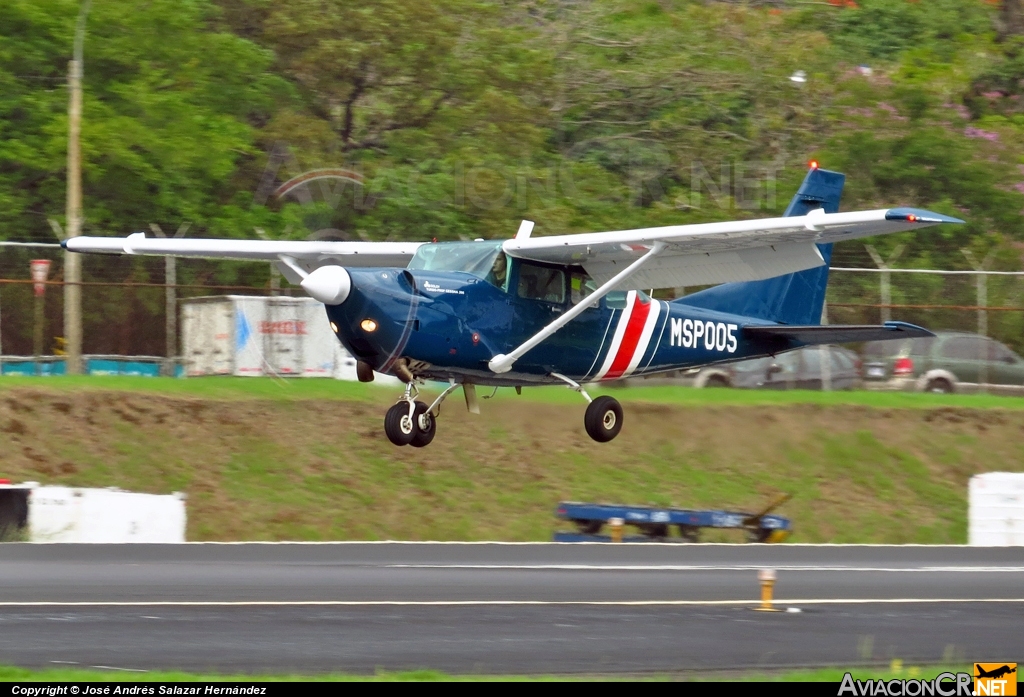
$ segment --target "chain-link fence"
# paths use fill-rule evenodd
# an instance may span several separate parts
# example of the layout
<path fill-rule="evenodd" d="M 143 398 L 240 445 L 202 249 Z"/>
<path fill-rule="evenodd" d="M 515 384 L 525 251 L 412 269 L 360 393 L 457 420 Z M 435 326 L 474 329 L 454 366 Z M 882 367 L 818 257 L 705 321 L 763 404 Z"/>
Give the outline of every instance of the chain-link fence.
<path fill-rule="evenodd" d="M 102 355 L 167 357 L 171 346 L 177 347 L 176 323 L 167 323 L 167 307 L 178 307 L 180 300 L 196 297 L 229 294 L 250 295 L 302 295 L 298 289 L 287 286 L 277 290 L 277 279 L 266 263 L 221 262 L 176 259 L 176 283 L 168 284 L 166 260 L 159 258 L 116 256 L 83 256 L 82 295 L 83 354 Z M 7 248 L 0 252 L 0 353 L 5 356 L 61 355 L 64 350 L 64 312 L 63 251 L 58 248 Z M 29 270 L 32 259 L 50 259 L 51 265 L 43 296 L 37 297 Z M 168 288 L 174 304 L 168 306 Z M 41 346 L 36 346 L 37 334 L 42 337 Z M 41 302 L 42 312 L 36 313 Z"/>
<path fill-rule="evenodd" d="M 168 269 L 163 258 L 91 255 L 83 257 L 82 294 L 83 354 L 164 357 L 177 352 L 178 338 L 172 334 L 177 324 L 167 322 L 167 307 L 178 307 L 181 299 L 213 295 L 303 295 L 299 289 L 280 282 L 266 262 L 222 262 L 192 259 L 177 259 L 175 284 L 166 283 Z M 827 297 L 827 321 L 832 324 L 875 324 L 890 319 L 906 321 L 935 330 L 956 330 L 986 334 L 1024 355 L 1024 272 L 913 270 L 838 267 L 832 270 Z M 34 336 L 41 321 L 42 355 L 59 355 L 63 350 L 63 252 L 59 247 L 33 248 L 6 247 L 0 253 L 0 353 L 5 356 L 35 356 Z M 49 259 L 51 263 L 41 315 L 37 315 L 30 265 L 32 259 Z M 174 304 L 168 306 L 168 288 L 172 289 Z"/>
<path fill-rule="evenodd" d="M 1019 354 L 1024 354 L 1024 272 L 918 270 L 833 268 L 827 295 L 828 300 L 827 319 L 831 324 L 876 324 L 890 319 L 905 321 L 935 330 L 953 330 L 983 334 L 1004 343 Z"/>

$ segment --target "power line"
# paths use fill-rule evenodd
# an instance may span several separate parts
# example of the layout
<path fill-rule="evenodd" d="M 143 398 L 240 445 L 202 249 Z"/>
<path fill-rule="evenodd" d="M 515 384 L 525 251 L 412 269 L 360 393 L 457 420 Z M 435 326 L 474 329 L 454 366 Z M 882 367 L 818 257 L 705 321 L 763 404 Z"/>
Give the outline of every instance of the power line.
<path fill-rule="evenodd" d="M 851 267 L 832 267 L 830 271 L 851 272 L 886 273 L 910 273 L 944 275 L 968 275 L 973 276 L 980 275 L 1024 276 L 1024 271 L 996 271 L 956 270 L 914 269 L 883 268 Z"/>

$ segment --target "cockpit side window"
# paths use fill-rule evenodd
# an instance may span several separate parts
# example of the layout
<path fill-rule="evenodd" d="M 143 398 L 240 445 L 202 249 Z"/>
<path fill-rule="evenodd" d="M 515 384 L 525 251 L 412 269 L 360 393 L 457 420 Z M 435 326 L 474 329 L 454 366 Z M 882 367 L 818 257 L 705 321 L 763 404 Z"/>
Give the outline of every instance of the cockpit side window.
<path fill-rule="evenodd" d="M 545 301 L 560 304 L 564 304 L 566 288 L 565 273 L 563 269 L 536 265 L 524 261 L 519 266 L 517 293 L 519 297 Z"/>
<path fill-rule="evenodd" d="M 511 264 L 510 258 L 503 252 L 499 252 L 494 260 L 490 271 L 485 278 L 487 282 L 503 290 L 508 291 L 508 281 Z"/>
<path fill-rule="evenodd" d="M 409 270 L 450 271 L 466 272 L 484 280 L 495 267 L 497 257 L 504 257 L 500 241 L 481 241 L 479 242 L 455 242 L 433 243 L 421 245 L 408 265 Z"/>
<path fill-rule="evenodd" d="M 573 305 L 577 304 L 595 291 L 597 287 L 595 281 L 582 269 L 577 268 L 570 270 L 570 301 Z"/>

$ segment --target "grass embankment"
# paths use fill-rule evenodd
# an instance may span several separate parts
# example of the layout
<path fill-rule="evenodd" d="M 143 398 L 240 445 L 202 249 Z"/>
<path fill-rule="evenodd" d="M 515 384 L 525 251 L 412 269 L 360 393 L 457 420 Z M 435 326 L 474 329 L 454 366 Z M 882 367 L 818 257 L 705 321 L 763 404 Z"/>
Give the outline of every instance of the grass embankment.
<path fill-rule="evenodd" d="M 931 679 L 943 672 L 969 672 L 970 666 L 949 667 L 867 668 L 833 668 L 768 672 L 732 672 L 710 673 L 703 671 L 691 671 L 667 674 L 589 675 L 451 675 L 437 671 L 425 670 L 402 672 L 381 672 L 371 675 L 341 674 L 337 673 L 311 676 L 297 675 L 224 675 L 173 672 L 121 672 L 81 669 L 53 669 L 35 670 L 12 667 L 0 667 L 0 681 L 12 682 L 25 681 L 56 682 L 140 681 L 155 682 L 209 682 L 314 681 L 323 682 L 460 681 L 470 682 L 485 681 L 721 681 L 825 682 L 839 684 L 848 670 L 856 680 L 907 678 Z"/>
<path fill-rule="evenodd" d="M 526 390 L 521 398 L 504 389 L 494 401 L 482 401 L 483 416 L 467 415 L 458 393 L 444 406 L 435 443 L 426 449 L 394 448 L 382 433 L 382 413 L 398 389 L 325 380 L 96 378 L 0 379 L 0 477 L 82 486 L 112 486 L 155 493 L 187 492 L 190 540 L 548 540 L 555 525 L 553 507 L 563 499 L 754 510 L 782 491 L 795 496 L 778 511 L 794 520 L 793 542 L 963 543 L 966 539 L 966 485 L 972 473 L 994 470 L 1024 471 L 1024 400 L 1015 398 L 874 393 L 828 393 L 638 388 L 612 391 L 626 405 L 625 430 L 612 444 L 594 444 L 581 428 L 584 406 L 577 394 L 557 388 Z M 734 533 L 719 532 L 705 540 L 740 540 Z"/>

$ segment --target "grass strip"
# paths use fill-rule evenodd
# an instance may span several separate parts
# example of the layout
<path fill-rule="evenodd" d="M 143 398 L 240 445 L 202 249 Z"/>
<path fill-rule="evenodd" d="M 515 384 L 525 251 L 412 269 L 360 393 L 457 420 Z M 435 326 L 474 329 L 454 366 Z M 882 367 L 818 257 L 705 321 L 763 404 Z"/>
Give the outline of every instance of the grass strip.
<path fill-rule="evenodd" d="M 428 669 L 396 672 L 381 671 L 371 674 L 339 673 L 315 674 L 227 674 L 162 671 L 107 670 L 74 668 L 32 669 L 0 665 L 0 681 L 13 682 L 305 682 L 388 682 L 579 681 L 614 681 L 619 680 L 665 682 L 669 681 L 750 682 L 807 682 L 840 683 L 845 673 L 850 672 L 855 680 L 931 679 L 943 672 L 970 672 L 970 665 L 908 666 L 894 663 L 887 666 L 760 671 L 686 671 L 659 673 L 526 675 L 451 674 Z"/>
<path fill-rule="evenodd" d="M 401 394 L 401 386 L 396 384 L 364 383 L 317 378 L 220 377 L 178 378 L 121 376 L 58 376 L 44 377 L 2 376 L 0 380 L 0 390 L 35 388 L 50 392 L 81 392 L 104 391 L 133 392 L 221 400 L 255 399 L 277 401 L 333 400 L 388 403 Z M 830 392 L 797 390 L 698 389 L 682 386 L 632 386 L 622 388 L 599 386 L 590 389 L 591 394 L 609 394 L 624 402 L 643 402 L 692 406 L 761 406 L 803 404 L 824 405 L 853 405 L 877 408 L 928 409 L 948 407 L 974 409 L 1024 409 L 1024 397 L 985 394 L 949 395 L 862 390 Z M 500 401 L 511 400 L 558 404 L 582 404 L 581 398 L 571 390 L 557 386 L 524 388 L 521 398 L 508 388 L 498 390 L 494 397 Z M 428 394 L 436 394 L 441 388 L 431 385 L 424 390 Z M 489 395 L 490 389 L 481 387 L 477 389 L 481 395 Z"/>

